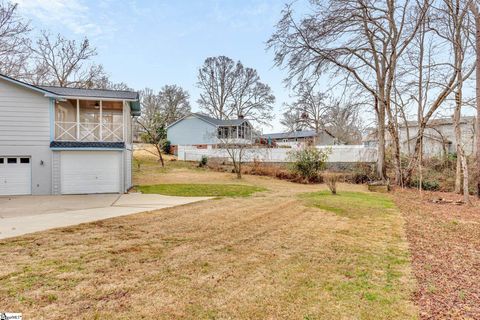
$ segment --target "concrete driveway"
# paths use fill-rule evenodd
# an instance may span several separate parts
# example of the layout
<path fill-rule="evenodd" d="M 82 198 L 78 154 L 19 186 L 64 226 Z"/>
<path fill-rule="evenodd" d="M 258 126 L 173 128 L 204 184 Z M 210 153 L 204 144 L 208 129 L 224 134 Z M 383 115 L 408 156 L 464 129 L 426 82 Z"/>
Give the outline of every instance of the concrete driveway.
<path fill-rule="evenodd" d="M 114 195 L 110 194 L 90 195 L 38 196 L 0 197 L 0 239 L 17 236 L 29 233 L 46 230 L 53 228 L 63 227 L 137 213 L 167 208 L 210 199 L 209 197 L 177 197 L 149 194 L 135 194 Z"/>

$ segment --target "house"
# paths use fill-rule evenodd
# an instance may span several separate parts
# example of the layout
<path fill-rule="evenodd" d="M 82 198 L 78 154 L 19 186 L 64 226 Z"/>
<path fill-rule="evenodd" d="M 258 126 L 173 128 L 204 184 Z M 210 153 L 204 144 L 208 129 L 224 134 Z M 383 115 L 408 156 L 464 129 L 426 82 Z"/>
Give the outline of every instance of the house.
<path fill-rule="evenodd" d="M 427 125 L 424 133 L 423 146 L 425 156 L 438 156 L 456 152 L 456 144 L 455 131 L 453 123 L 453 117 L 432 119 Z M 418 132 L 418 121 L 409 121 L 399 126 L 399 137 L 401 144 L 401 153 L 407 153 L 414 150 L 416 140 Z M 475 149 L 475 117 L 471 116 L 465 116 L 460 119 L 460 126 L 462 134 L 462 145 L 466 154 L 471 155 Z"/>
<path fill-rule="evenodd" d="M 456 152 L 456 144 L 455 131 L 453 123 L 453 117 L 432 119 L 427 125 L 424 131 L 423 147 L 424 155 L 428 157 L 439 156 Z M 399 124 L 399 136 L 401 153 L 408 154 L 414 151 L 416 141 L 418 133 L 418 121 L 406 121 L 408 122 Z M 475 117 L 471 116 L 465 116 L 460 119 L 460 125 L 462 136 L 462 145 L 466 154 L 471 155 L 475 150 Z M 366 146 L 377 146 L 377 130 L 371 127 L 363 136 L 363 144 Z M 386 135 L 386 144 L 391 146 L 391 138 L 387 130 Z"/>
<path fill-rule="evenodd" d="M 316 133 L 315 131 L 311 130 L 298 130 L 290 132 L 278 133 L 263 134 L 262 139 L 266 140 L 271 144 L 281 146 L 298 147 L 306 145 L 331 145 L 335 144 L 335 138 L 325 132 Z"/>
<path fill-rule="evenodd" d="M 31 85 L 0 74 L 0 195 L 31 195 L 110 193 L 123 193 L 131 187 L 131 166 L 132 150 L 131 135 L 132 117 L 140 114 L 139 93 L 128 91 L 95 90 L 40 86 Z"/>
<path fill-rule="evenodd" d="M 176 153 L 179 145 L 190 146 L 194 146 L 200 149 L 204 149 L 213 147 L 227 140 L 237 143 L 248 143 L 252 141 L 253 137 L 253 128 L 249 121 L 241 117 L 237 119 L 226 120 L 216 119 L 200 113 L 192 113 L 167 126 L 167 138 L 171 143 L 172 153 Z"/>

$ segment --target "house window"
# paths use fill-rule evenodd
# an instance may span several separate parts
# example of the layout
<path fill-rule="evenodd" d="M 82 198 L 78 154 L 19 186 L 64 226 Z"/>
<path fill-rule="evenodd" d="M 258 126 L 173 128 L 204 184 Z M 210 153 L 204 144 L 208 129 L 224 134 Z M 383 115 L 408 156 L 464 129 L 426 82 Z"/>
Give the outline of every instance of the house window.
<path fill-rule="evenodd" d="M 7 158 L 7 163 L 10 164 L 16 164 L 17 162 L 17 158 Z"/>
<path fill-rule="evenodd" d="M 4 158 L 0 158 L 0 164 L 4 164 Z"/>
<path fill-rule="evenodd" d="M 219 127 L 218 129 L 218 133 L 217 137 L 220 139 L 227 139 L 228 137 L 229 132 L 227 131 L 229 131 L 229 127 Z"/>
<path fill-rule="evenodd" d="M 30 158 L 20 158 L 20 163 L 22 164 L 26 164 L 30 163 Z"/>

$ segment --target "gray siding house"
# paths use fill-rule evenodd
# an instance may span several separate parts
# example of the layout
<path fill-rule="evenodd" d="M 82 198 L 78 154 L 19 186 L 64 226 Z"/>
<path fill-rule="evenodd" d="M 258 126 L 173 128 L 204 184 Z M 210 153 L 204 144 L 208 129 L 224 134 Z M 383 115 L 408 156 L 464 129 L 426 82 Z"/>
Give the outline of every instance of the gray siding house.
<path fill-rule="evenodd" d="M 296 131 L 277 133 L 264 134 L 261 136 L 267 143 L 274 144 L 280 146 L 298 147 L 306 145 L 335 145 L 335 138 L 330 135 L 324 131 L 319 133 L 312 130 L 298 130 Z"/>
<path fill-rule="evenodd" d="M 138 93 L 127 91 L 93 90 L 53 87 L 34 86 L 0 74 L 0 195 L 31 195 L 109 193 L 123 193 L 131 187 L 131 165 L 132 151 L 131 134 L 132 116 L 139 114 L 140 109 Z"/>
<path fill-rule="evenodd" d="M 230 120 L 223 120 L 217 119 L 198 113 L 191 113 L 191 114 L 171 124 L 167 128 L 167 138 L 170 142 L 172 147 L 172 151 L 176 153 L 178 145 L 191 146 L 195 146 L 199 148 L 205 148 L 216 145 L 223 142 L 228 139 L 236 143 L 246 143 L 252 140 L 253 136 L 253 130 L 251 125 L 248 120 L 242 118 Z"/>

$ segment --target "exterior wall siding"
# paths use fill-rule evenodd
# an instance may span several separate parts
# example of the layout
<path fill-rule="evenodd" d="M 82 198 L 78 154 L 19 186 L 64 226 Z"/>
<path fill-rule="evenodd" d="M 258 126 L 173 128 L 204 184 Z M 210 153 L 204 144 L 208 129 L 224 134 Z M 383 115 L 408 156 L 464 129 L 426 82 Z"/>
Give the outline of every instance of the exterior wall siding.
<path fill-rule="evenodd" d="M 424 153 L 428 156 L 441 156 L 444 152 L 444 148 L 446 148 L 447 152 L 456 153 L 456 142 L 454 128 L 452 124 L 448 124 L 446 125 L 439 125 L 434 128 L 426 128 L 425 132 L 424 147 Z M 475 131 L 473 123 L 463 123 L 460 125 L 462 134 L 462 144 L 467 155 L 471 155 L 475 150 Z M 407 131 L 405 127 L 400 128 L 399 136 L 401 143 L 401 151 L 404 153 L 408 153 Z M 413 150 L 415 146 L 415 139 L 417 135 L 418 127 L 409 127 L 410 145 L 410 150 Z M 443 146 L 441 140 L 450 141 L 451 143 L 450 149 L 448 145 Z"/>
<path fill-rule="evenodd" d="M 191 145 L 214 144 L 218 143 L 216 136 L 216 128 L 215 126 L 197 118 L 193 116 L 185 118 L 167 129 L 167 138 L 171 143 L 173 145 Z"/>
<path fill-rule="evenodd" d="M 124 156 L 125 158 L 125 191 L 128 191 L 132 186 L 132 151 L 127 149 Z"/>
<path fill-rule="evenodd" d="M 61 194 L 61 153 L 57 151 L 53 151 L 55 152 L 52 152 L 52 194 L 57 195 Z"/>
<path fill-rule="evenodd" d="M 32 195 L 44 195 L 52 193 L 52 153 L 49 147 L 51 136 L 51 101 L 40 93 L 22 87 L 2 79 L 0 79 L 0 155 L 21 156 L 26 156 L 31 157 L 32 183 Z"/>

